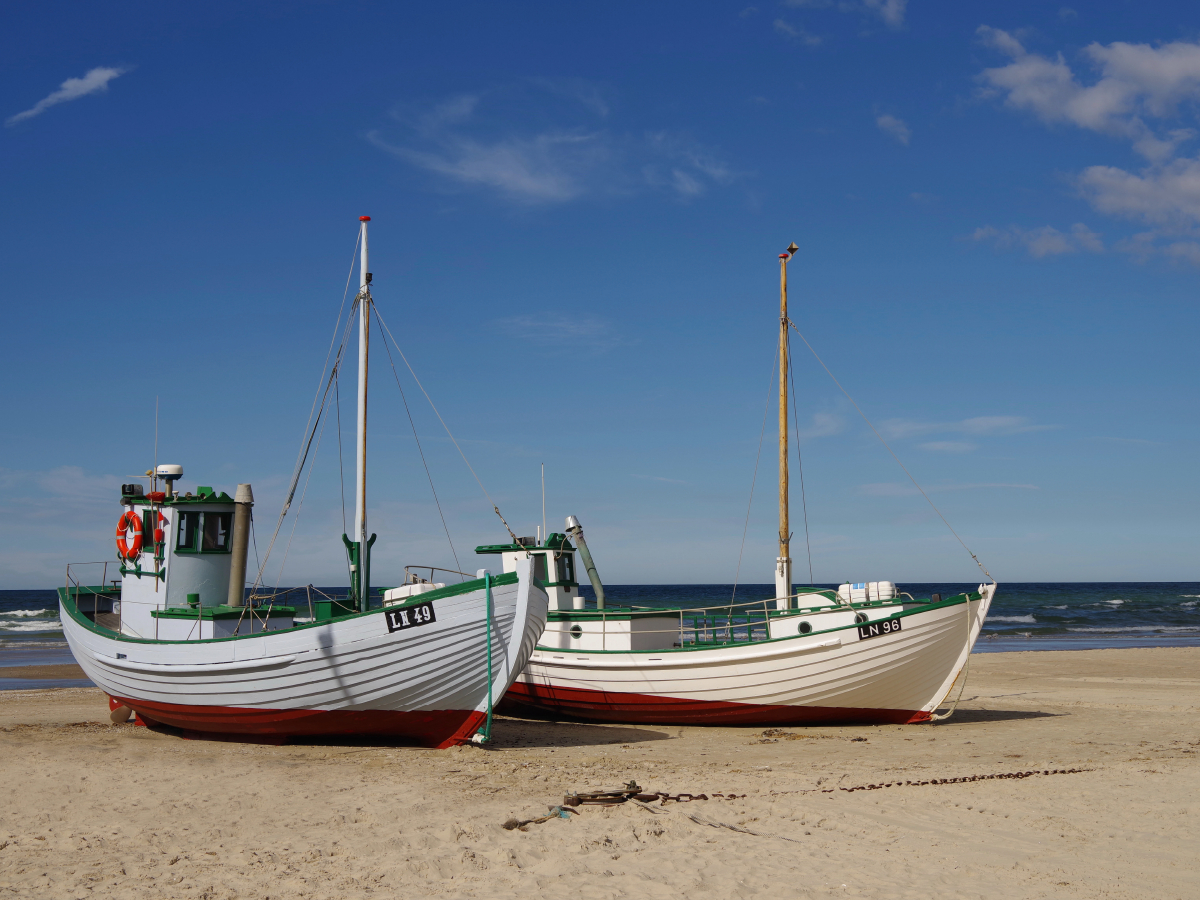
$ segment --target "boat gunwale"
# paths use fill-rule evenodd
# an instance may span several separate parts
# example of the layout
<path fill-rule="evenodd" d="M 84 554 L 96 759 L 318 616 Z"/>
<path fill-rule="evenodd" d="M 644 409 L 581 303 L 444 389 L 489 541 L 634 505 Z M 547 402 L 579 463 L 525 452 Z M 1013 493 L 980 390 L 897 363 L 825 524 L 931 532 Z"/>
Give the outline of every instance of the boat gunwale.
<path fill-rule="evenodd" d="M 61 607 L 65 609 L 74 623 L 104 638 L 124 642 L 156 645 L 169 644 L 205 644 L 293 634 L 300 631 L 385 613 L 402 607 L 407 604 L 393 604 L 361 612 L 347 614 L 315 622 L 308 622 L 278 629 L 249 634 L 210 638 L 181 639 L 177 640 L 135 637 L 110 630 L 87 619 L 76 607 L 74 596 L 86 591 L 85 596 L 98 594 L 104 591 L 112 593 L 111 589 L 99 588 L 92 586 L 80 586 L 73 588 L 57 587 Z M 472 593 L 485 588 L 485 579 L 481 578 L 417 595 L 413 602 L 424 602 Z M 491 577 L 491 583 L 493 587 L 519 584 L 518 574 L 514 572 Z M 533 584 L 540 584 L 535 578 Z"/>

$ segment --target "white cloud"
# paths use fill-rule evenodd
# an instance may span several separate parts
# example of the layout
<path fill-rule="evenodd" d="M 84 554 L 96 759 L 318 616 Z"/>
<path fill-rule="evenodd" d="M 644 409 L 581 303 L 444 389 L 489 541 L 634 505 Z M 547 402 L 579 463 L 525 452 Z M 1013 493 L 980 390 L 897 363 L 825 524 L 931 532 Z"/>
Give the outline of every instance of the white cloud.
<path fill-rule="evenodd" d="M 1149 167 L 1139 175 L 1112 166 L 1093 166 L 1085 169 L 1078 179 L 1079 187 L 1095 208 L 1100 211 L 1165 227 L 1174 231 L 1187 230 L 1200 224 L 1200 159 L 1180 158 L 1163 165 Z"/>
<path fill-rule="evenodd" d="M 116 78 L 130 70 L 126 68 L 98 67 L 90 70 L 81 78 L 70 78 L 63 82 L 58 90 L 51 93 L 29 109 L 14 115 L 6 120 L 6 125 L 11 126 L 39 115 L 50 107 L 98 92 L 106 91 L 109 83 Z"/>
<path fill-rule="evenodd" d="M 863 6 L 867 9 L 877 13 L 889 27 L 898 29 L 903 26 L 906 10 L 907 0 L 863 0 Z"/>
<path fill-rule="evenodd" d="M 903 27 L 908 0 L 785 0 L 784 5 L 797 8 L 827 9 L 832 7 L 843 13 L 864 13 L 870 16 L 878 16 L 889 28 L 898 29 Z"/>
<path fill-rule="evenodd" d="M 963 484 L 924 485 L 926 493 L 940 493 L 954 491 L 982 489 L 1006 489 L 1037 490 L 1041 489 L 1036 485 L 1015 483 L 969 483 Z M 895 497 L 915 495 L 919 491 L 910 483 L 876 483 L 859 485 L 859 494 L 868 496 Z"/>
<path fill-rule="evenodd" d="M 876 117 L 877 127 L 882 131 L 892 136 L 903 145 L 908 145 L 911 137 L 911 131 L 908 125 L 900 119 L 889 114 L 883 114 Z"/>
<path fill-rule="evenodd" d="M 534 315 L 521 315 L 498 320 L 499 329 L 517 340 L 535 342 L 541 346 L 560 347 L 571 352 L 578 352 L 581 348 L 596 352 L 603 352 L 617 346 L 633 343 L 631 339 L 618 333 L 608 321 L 592 316 L 564 316 L 553 312 Z"/>
<path fill-rule="evenodd" d="M 1105 250 L 1099 234 L 1081 223 L 1075 223 L 1066 233 L 1051 226 L 1044 226 L 1032 229 L 1024 229 L 1014 226 L 1001 230 L 989 225 L 977 228 L 970 239 L 980 242 L 987 241 L 1004 250 L 1016 246 L 1023 247 L 1034 258 L 1076 253 L 1081 251 L 1100 253 Z"/>
<path fill-rule="evenodd" d="M 935 441 L 921 444 L 920 447 L 923 449 L 940 452 L 960 453 L 973 451 L 978 449 L 978 445 L 967 441 Z"/>
<path fill-rule="evenodd" d="M 736 176 L 716 153 L 682 136 L 661 132 L 641 136 L 616 135 L 594 122 L 609 116 L 611 108 L 600 90 L 583 81 L 535 79 L 507 90 L 453 97 L 423 112 L 393 114 L 409 132 L 403 139 L 389 138 L 380 129 L 367 134 L 370 143 L 408 164 L 434 174 L 455 186 L 486 188 L 525 205 L 561 203 L 589 194 L 634 192 L 639 185 L 667 189 L 684 199 L 697 197 L 716 185 L 729 184 Z M 551 101 L 568 101 L 562 118 L 582 118 L 587 122 L 522 130 L 515 123 L 523 117 L 547 118 L 547 94 Z"/>
<path fill-rule="evenodd" d="M 781 18 L 777 18 L 773 23 L 773 27 L 776 32 L 809 47 L 819 46 L 822 42 L 822 37 L 810 33 L 800 26 L 793 25 Z"/>
<path fill-rule="evenodd" d="M 368 137 L 378 147 L 411 164 L 464 184 L 491 187 L 512 198 L 527 203 L 543 203 L 569 200 L 584 192 L 583 176 L 603 163 L 608 155 L 608 150 L 597 133 L 552 130 L 526 138 L 510 138 L 488 143 L 457 135 L 442 135 L 436 151 L 423 151 L 387 143 L 374 131 Z"/>
<path fill-rule="evenodd" d="M 820 412 L 813 414 L 811 427 L 797 430 L 798 439 L 803 440 L 832 436 L 841 433 L 845 428 L 845 422 L 839 417 L 833 414 Z"/>
<path fill-rule="evenodd" d="M 953 422 L 933 422 L 903 419 L 892 419 L 881 423 L 881 430 L 887 438 L 902 439 L 941 433 L 959 433 L 978 436 L 993 435 L 1008 435 L 1052 429 L 1057 426 L 1037 425 L 1024 416 L 980 416 Z"/>
<path fill-rule="evenodd" d="M 1006 106 L 1029 112 L 1047 124 L 1067 124 L 1125 140 L 1148 164 L 1138 173 L 1105 164 L 1088 167 L 1074 179 L 1081 196 L 1101 213 L 1151 224 L 1154 230 L 1119 243 L 1118 247 L 1143 258 L 1155 254 L 1200 264 L 1200 247 L 1193 240 L 1174 240 L 1200 235 L 1200 158 L 1179 155 L 1180 148 L 1197 136 L 1197 130 L 1182 123 L 1184 115 L 1194 119 L 1200 95 L 1200 43 L 1178 41 L 1157 45 L 1116 42 L 1106 45 L 1092 43 L 1081 52 L 1088 66 L 1096 75 L 1086 84 L 1059 53 L 1053 58 L 1028 52 L 1017 38 L 1007 32 L 983 25 L 977 31 L 985 43 L 1013 59 L 1008 65 L 984 70 L 979 77 L 988 95 L 1003 96 Z M 1045 255 L 1092 247 L 1048 234 L 1042 242 Z"/>
<path fill-rule="evenodd" d="M 1090 85 L 1081 84 L 1060 53 L 1053 59 L 1027 51 L 1011 33 L 981 25 L 977 32 L 986 44 L 1012 58 L 1011 64 L 984 70 L 979 77 L 990 93 L 1004 95 L 1006 106 L 1031 112 L 1046 123 L 1068 123 L 1096 132 L 1129 138 L 1140 153 L 1155 161 L 1171 156 L 1176 145 L 1194 135 L 1186 130 L 1155 135 L 1145 120 L 1174 118 L 1182 101 L 1195 99 L 1200 88 L 1200 44 L 1176 42 L 1159 46 L 1118 42 L 1105 46 L 1093 42 L 1082 52 L 1100 76 Z"/>

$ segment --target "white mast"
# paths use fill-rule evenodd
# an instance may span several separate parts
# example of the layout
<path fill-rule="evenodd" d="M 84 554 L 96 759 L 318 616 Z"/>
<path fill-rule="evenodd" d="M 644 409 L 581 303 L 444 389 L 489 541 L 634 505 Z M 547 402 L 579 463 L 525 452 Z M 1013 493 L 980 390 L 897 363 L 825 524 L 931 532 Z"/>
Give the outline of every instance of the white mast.
<path fill-rule="evenodd" d="M 366 509 L 366 444 L 369 322 L 371 298 L 369 285 L 371 278 L 368 262 L 368 228 L 369 216 L 361 216 L 361 226 L 360 291 L 359 296 L 359 345 L 357 411 L 356 473 L 355 511 L 353 540 L 360 543 L 359 563 L 361 572 L 362 563 L 366 553 L 367 530 Z"/>

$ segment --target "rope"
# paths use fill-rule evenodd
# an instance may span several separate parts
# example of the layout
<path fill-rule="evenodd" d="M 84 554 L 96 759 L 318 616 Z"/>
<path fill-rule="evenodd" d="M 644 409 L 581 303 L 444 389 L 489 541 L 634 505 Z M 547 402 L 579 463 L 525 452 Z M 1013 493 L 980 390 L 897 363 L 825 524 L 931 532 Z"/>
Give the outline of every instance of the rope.
<path fill-rule="evenodd" d="M 764 410 L 764 416 L 756 458 L 752 483 L 745 521 L 742 540 L 740 549 L 731 599 L 731 608 L 735 601 L 747 532 L 753 498 L 755 490 L 757 473 L 760 463 L 762 446 L 765 433 L 765 427 L 769 413 L 771 397 L 773 397 L 775 364 L 778 360 L 778 348 L 775 353 L 771 368 L 772 377 L 769 381 L 769 388 Z"/>
<path fill-rule="evenodd" d="M 376 310 L 375 314 L 388 337 L 392 342 L 418 386 L 426 398 L 471 473 L 479 485 L 486 498 L 510 535 L 514 544 L 518 544 L 518 538 L 506 521 L 484 486 L 426 390 L 399 346 L 386 323 Z"/>
<path fill-rule="evenodd" d="M 277 575 L 276 582 L 273 590 L 277 592 L 294 537 L 295 531 L 298 524 L 299 513 L 302 508 L 315 466 L 316 457 L 319 452 L 319 447 L 323 434 L 324 427 L 328 420 L 322 416 L 319 418 L 320 426 L 313 454 L 313 463 L 308 468 L 308 473 L 297 510 L 297 514 L 293 519 L 293 525 Z"/>
<path fill-rule="evenodd" d="M 946 519 L 927 494 L 866 416 L 853 398 L 840 383 L 812 346 L 789 318 L 788 323 L 806 345 L 834 382 L 851 403 L 882 444 L 888 451 L 953 535 L 964 548 L 990 581 L 995 584 L 995 580 Z"/>
<path fill-rule="evenodd" d="M 259 585 L 279 532 L 291 504 L 311 448 L 313 441 L 317 434 L 317 426 L 322 419 L 329 393 L 336 379 L 343 353 L 347 343 L 353 318 L 353 311 L 357 306 L 357 299 L 347 320 L 341 344 L 338 349 L 320 404 L 315 422 L 310 418 L 311 427 L 293 473 L 291 483 L 265 556 L 260 565 L 252 590 L 256 590 Z"/>
<path fill-rule="evenodd" d="M 794 382 L 794 367 L 790 365 L 788 371 L 792 389 L 791 395 L 793 410 L 793 420 L 796 426 L 796 448 L 802 495 L 802 506 L 805 528 L 807 557 L 810 576 L 809 586 L 814 585 L 811 553 L 811 549 L 806 504 L 806 495 L 803 472 L 802 459 L 799 443 L 799 422 L 795 399 L 796 393 Z M 787 341 L 787 350 L 790 360 L 790 334 Z"/>
<path fill-rule="evenodd" d="M 419 453 L 422 462 L 425 469 L 433 497 L 438 510 L 441 521 L 457 567 L 462 568 L 457 556 L 431 475 L 411 413 L 410 409 L 391 355 L 388 343 L 384 342 L 385 349 L 400 393 Z"/>
<path fill-rule="evenodd" d="M 964 604 L 966 617 L 966 659 L 962 670 L 956 681 L 960 678 L 962 682 L 957 696 L 946 713 L 940 715 L 935 713 L 931 714 L 931 721 L 935 722 L 949 719 L 955 712 L 964 692 L 969 674 L 971 631 L 971 623 L 970 602 L 968 598 Z M 953 683 L 950 689 L 953 690 Z"/>

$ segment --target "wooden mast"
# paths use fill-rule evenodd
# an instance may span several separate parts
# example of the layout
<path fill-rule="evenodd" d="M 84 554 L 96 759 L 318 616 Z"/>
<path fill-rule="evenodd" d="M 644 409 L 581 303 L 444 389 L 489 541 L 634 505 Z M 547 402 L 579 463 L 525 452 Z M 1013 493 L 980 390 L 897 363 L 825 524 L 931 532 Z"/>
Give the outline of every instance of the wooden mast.
<path fill-rule="evenodd" d="M 788 357 L 787 262 L 798 247 L 792 242 L 787 251 L 779 255 L 780 265 L 780 281 L 779 388 L 779 550 L 776 569 L 776 586 L 777 608 L 787 608 L 791 606 L 792 583 L 792 563 L 790 555 L 789 490 L 788 465 Z"/>

